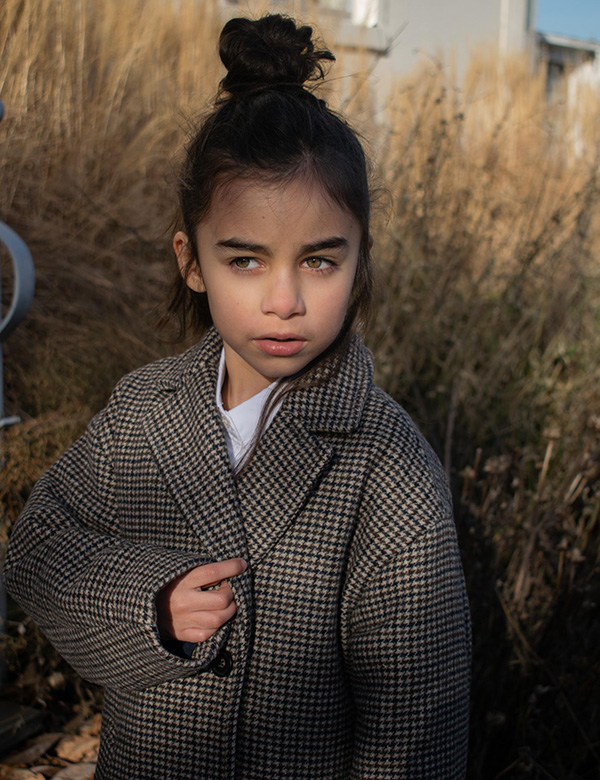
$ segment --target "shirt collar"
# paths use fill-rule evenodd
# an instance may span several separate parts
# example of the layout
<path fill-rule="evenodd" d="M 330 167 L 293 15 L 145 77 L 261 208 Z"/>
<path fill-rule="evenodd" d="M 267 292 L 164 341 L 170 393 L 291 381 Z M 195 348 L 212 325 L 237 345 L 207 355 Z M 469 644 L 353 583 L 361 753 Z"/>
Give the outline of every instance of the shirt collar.
<path fill-rule="evenodd" d="M 222 349 L 220 359 L 216 387 L 216 404 L 225 428 L 229 454 L 233 465 L 237 465 L 253 442 L 263 410 L 271 394 L 277 385 L 277 381 L 273 382 L 266 388 L 230 410 L 225 410 L 222 401 L 222 391 L 226 370 L 224 349 Z M 266 431 L 282 403 L 278 402 L 271 411 L 262 432 Z"/>

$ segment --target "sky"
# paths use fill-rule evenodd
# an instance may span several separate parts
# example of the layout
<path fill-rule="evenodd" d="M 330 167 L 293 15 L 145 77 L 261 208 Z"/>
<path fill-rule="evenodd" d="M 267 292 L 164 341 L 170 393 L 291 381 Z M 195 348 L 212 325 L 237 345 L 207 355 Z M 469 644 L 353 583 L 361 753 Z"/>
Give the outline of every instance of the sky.
<path fill-rule="evenodd" d="M 557 33 L 586 40 L 594 40 L 600 43 L 600 0 L 538 0 L 536 29 L 542 32 L 551 33 Z"/>

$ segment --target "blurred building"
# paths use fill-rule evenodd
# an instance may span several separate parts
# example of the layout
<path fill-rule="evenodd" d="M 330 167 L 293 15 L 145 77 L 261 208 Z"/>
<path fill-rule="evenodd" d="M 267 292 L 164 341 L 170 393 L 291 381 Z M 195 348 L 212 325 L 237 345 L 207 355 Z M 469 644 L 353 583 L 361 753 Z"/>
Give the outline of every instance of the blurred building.
<path fill-rule="evenodd" d="M 474 48 L 497 50 L 501 54 L 526 52 L 535 61 L 535 24 L 537 0 L 274 0 L 269 7 L 306 19 L 317 15 L 323 33 L 336 51 L 343 50 L 353 69 L 352 52 L 360 52 L 364 60 L 365 53 L 372 58 L 371 67 L 379 87 L 379 94 L 386 94 L 395 79 L 408 73 L 424 61 L 440 62 L 452 67 L 455 77 L 460 81 Z M 265 6 L 250 0 L 219 0 L 227 14 L 261 12 Z"/>
<path fill-rule="evenodd" d="M 567 94 L 570 98 L 582 85 L 600 89 L 600 43 L 596 43 L 553 34 L 537 33 L 537 54 L 538 64 L 546 67 L 547 71 L 546 91 L 550 100 L 557 92 L 561 92 L 567 79 Z"/>
<path fill-rule="evenodd" d="M 379 52 L 386 58 L 386 67 L 392 78 L 409 72 L 424 59 L 437 60 L 455 67 L 458 79 L 463 72 L 474 49 L 496 50 L 501 54 L 526 53 L 533 59 L 536 39 L 535 26 L 537 0 L 319 0 L 319 5 L 338 15 L 340 23 L 339 40 L 341 44 L 353 45 L 360 41 L 374 52 Z"/>
<path fill-rule="evenodd" d="M 536 32 L 537 0 L 272 0 L 270 8 L 292 14 L 301 19 L 318 19 L 321 31 L 336 53 L 343 52 L 347 72 L 369 73 L 377 83 L 380 97 L 386 95 L 395 79 L 406 75 L 423 62 L 442 63 L 459 83 L 474 52 L 496 52 L 500 55 L 523 54 L 529 59 L 532 69 L 544 66 L 547 70 L 547 93 L 550 98 L 565 80 L 600 85 L 600 44 Z M 227 14 L 262 12 L 265 2 L 249 0 L 219 0 Z"/>

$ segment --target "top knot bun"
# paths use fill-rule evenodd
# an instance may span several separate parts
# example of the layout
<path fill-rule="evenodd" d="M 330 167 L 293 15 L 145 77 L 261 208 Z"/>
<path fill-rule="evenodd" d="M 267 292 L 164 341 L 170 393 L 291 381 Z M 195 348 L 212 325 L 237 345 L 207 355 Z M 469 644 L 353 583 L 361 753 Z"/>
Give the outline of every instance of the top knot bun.
<path fill-rule="evenodd" d="M 241 96 L 259 88 L 282 85 L 303 85 L 308 81 L 315 81 L 324 77 L 324 66 L 320 61 L 332 61 L 336 58 L 326 49 L 316 51 L 312 38 L 312 28 L 308 26 L 297 27 L 293 20 L 278 14 L 273 14 L 254 20 L 243 18 L 234 18 L 227 22 L 222 31 L 219 43 L 219 55 L 228 72 L 221 82 L 221 90 L 235 97 Z"/>

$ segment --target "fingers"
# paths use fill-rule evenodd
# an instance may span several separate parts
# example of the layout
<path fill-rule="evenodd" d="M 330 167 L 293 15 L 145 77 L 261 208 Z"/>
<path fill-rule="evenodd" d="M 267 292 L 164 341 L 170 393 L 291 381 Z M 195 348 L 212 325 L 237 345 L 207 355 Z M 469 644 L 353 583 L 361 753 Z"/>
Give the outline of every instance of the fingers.
<path fill-rule="evenodd" d="M 247 567 L 247 563 L 243 559 L 237 558 L 199 566 L 181 575 L 166 586 L 158 595 L 156 600 L 159 629 L 162 636 L 190 642 L 203 642 L 235 615 L 237 609 L 233 592 L 226 579 L 240 575 Z M 212 586 L 219 586 L 213 590 L 204 589 Z"/>
<path fill-rule="evenodd" d="M 218 590 L 203 590 L 199 591 L 196 589 L 189 591 L 190 605 L 193 609 L 193 605 L 198 604 L 197 609 L 218 611 L 226 609 L 230 605 L 234 598 L 233 592 L 228 582 L 222 582 Z"/>
<path fill-rule="evenodd" d="M 170 604 L 171 610 L 175 613 L 191 613 L 209 611 L 222 611 L 228 608 L 233 601 L 234 597 L 233 591 L 228 583 L 224 581 L 218 590 L 207 591 L 186 587 L 181 583 L 173 591 L 170 597 Z"/>
<path fill-rule="evenodd" d="M 236 558 L 223 561 L 206 564 L 193 569 L 186 574 L 183 579 L 188 587 L 197 588 L 204 588 L 209 587 L 229 578 L 237 576 L 247 569 L 247 564 L 245 560 L 240 558 Z"/>
<path fill-rule="evenodd" d="M 179 620 L 175 632 L 175 638 L 182 641 L 199 642 L 203 642 L 215 633 L 219 628 L 230 620 L 235 615 L 237 608 L 235 602 L 232 602 L 226 609 L 218 611 L 208 611 L 197 613 Z"/>

